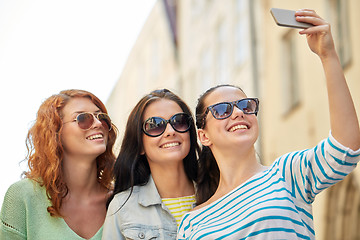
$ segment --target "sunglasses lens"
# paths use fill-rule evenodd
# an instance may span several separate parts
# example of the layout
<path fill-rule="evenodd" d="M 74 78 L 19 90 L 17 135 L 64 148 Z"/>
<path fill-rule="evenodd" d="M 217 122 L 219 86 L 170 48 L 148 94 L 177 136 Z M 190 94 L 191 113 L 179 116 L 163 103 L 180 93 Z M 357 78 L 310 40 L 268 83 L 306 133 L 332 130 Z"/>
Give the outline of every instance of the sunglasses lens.
<path fill-rule="evenodd" d="M 245 100 L 241 100 L 235 104 L 240 109 L 246 114 L 251 114 L 256 112 L 257 104 L 257 102 L 253 99 L 243 99 Z"/>
<path fill-rule="evenodd" d="M 177 131 L 180 132 L 185 132 L 189 130 L 190 126 L 190 119 L 188 115 L 183 113 L 179 114 L 174 115 L 170 121 L 171 126 Z"/>
<path fill-rule="evenodd" d="M 143 129 L 145 133 L 151 136 L 157 136 L 161 135 L 164 131 L 166 127 L 166 123 L 163 118 L 157 117 L 151 117 L 144 122 Z"/>
<path fill-rule="evenodd" d="M 94 123 L 94 119 L 92 115 L 93 114 L 87 113 L 82 113 L 77 116 L 77 121 L 80 128 L 86 130 L 90 128 L 93 124 Z"/>
<path fill-rule="evenodd" d="M 232 107 L 230 103 L 221 103 L 216 105 L 211 108 L 211 112 L 212 112 L 214 117 L 217 119 L 223 119 L 227 117 L 231 114 L 232 110 Z"/>
<path fill-rule="evenodd" d="M 103 127 L 109 131 L 110 131 L 112 126 L 111 125 L 111 120 L 109 116 L 107 114 L 103 113 L 99 113 L 97 116 L 98 120 L 102 123 Z"/>

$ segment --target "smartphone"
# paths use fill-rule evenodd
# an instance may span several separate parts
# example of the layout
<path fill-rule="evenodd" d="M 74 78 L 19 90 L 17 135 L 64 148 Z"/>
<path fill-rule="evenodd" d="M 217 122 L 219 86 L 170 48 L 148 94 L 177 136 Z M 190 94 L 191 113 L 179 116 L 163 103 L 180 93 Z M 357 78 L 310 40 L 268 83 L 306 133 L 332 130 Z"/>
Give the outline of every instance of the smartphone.
<path fill-rule="evenodd" d="M 312 24 L 300 22 L 296 21 L 295 16 L 295 11 L 291 10 L 275 8 L 271 8 L 270 11 L 277 25 L 286 27 L 297 28 L 305 29 L 313 26 Z"/>

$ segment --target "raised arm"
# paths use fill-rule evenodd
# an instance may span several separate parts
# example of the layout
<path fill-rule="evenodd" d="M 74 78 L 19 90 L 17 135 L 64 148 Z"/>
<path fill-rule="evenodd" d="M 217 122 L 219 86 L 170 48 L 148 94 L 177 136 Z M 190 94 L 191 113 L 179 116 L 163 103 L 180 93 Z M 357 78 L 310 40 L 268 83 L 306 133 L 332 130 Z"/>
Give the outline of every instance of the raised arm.
<path fill-rule="evenodd" d="M 339 58 L 336 52 L 331 32 L 330 24 L 317 15 L 314 10 L 307 9 L 303 9 L 296 12 L 295 16 L 297 21 L 310 23 L 316 26 L 298 32 L 301 34 L 306 34 L 309 47 L 316 54 L 320 57 L 325 74 L 328 94 L 331 131 L 334 138 L 344 145 L 354 150 L 360 149 L 360 133 L 359 124 L 355 109 L 350 92 L 347 85 L 346 81 L 340 62 Z"/>

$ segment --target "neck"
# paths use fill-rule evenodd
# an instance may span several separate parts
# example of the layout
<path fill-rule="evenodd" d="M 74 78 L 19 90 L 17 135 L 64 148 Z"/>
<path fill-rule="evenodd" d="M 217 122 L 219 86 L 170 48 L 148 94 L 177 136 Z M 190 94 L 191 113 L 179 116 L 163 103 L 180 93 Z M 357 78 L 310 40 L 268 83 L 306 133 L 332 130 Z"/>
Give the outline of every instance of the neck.
<path fill-rule="evenodd" d="M 226 193 L 230 191 L 238 186 L 256 174 L 266 169 L 266 168 L 259 163 L 256 158 L 256 154 L 254 146 L 247 151 L 239 151 L 239 149 L 235 149 L 233 152 L 229 151 L 212 151 L 219 167 L 220 173 L 220 179 L 218 189 L 217 191 L 225 192 Z"/>
<path fill-rule="evenodd" d="M 64 158 L 63 165 L 65 181 L 69 190 L 69 196 L 82 197 L 87 197 L 99 189 L 100 185 L 97 179 L 97 167 L 95 159 L 93 161 L 89 161 L 89 159 L 69 158 Z"/>
<path fill-rule="evenodd" d="M 164 167 L 160 168 L 159 167 L 151 169 L 151 173 L 158 191 L 162 199 L 163 198 L 172 198 L 193 195 L 195 191 L 192 181 L 187 178 L 182 162 L 180 164 L 172 165 L 168 165 Z"/>

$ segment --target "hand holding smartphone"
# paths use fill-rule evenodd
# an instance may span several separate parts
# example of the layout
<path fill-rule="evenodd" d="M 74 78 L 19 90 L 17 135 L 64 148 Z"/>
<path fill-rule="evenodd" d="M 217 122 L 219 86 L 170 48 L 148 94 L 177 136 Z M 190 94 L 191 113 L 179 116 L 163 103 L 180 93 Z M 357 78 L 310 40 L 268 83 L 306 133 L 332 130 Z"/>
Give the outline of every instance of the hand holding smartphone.
<path fill-rule="evenodd" d="M 277 25 L 286 27 L 297 28 L 305 29 L 313 26 L 312 24 L 300 22 L 296 21 L 295 16 L 295 11 L 291 10 L 282 9 L 276 8 L 271 8 L 270 11 Z"/>

